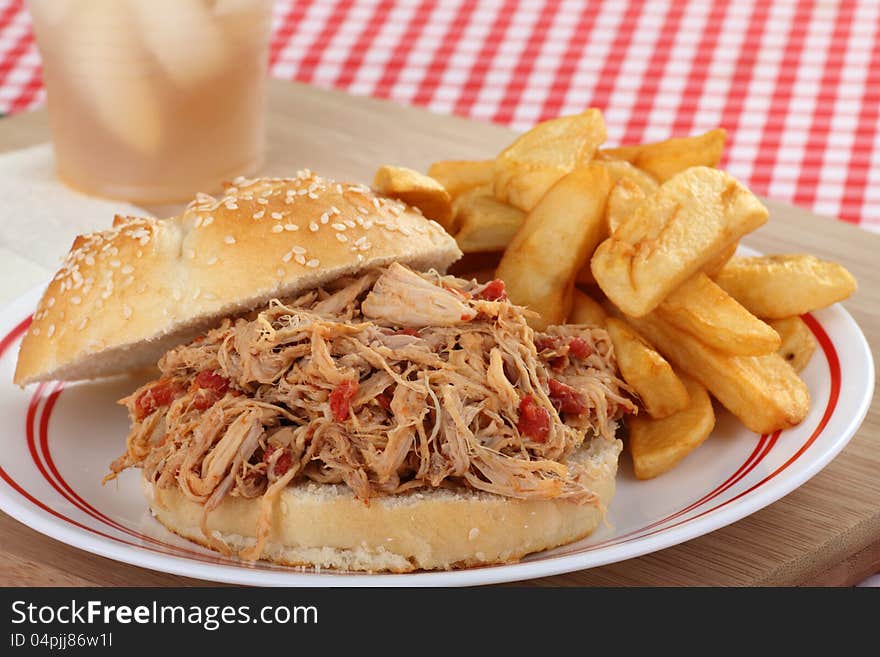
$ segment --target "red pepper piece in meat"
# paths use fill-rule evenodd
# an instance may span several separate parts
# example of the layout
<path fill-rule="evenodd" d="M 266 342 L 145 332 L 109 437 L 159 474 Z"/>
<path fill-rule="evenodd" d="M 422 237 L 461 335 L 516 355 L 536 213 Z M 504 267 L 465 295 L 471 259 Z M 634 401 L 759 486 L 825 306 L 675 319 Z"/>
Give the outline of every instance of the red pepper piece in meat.
<path fill-rule="evenodd" d="M 283 450 L 283 452 L 277 459 L 273 470 L 276 477 L 281 477 L 289 470 L 292 464 L 292 458 L 289 450 L 279 447 L 274 449 L 270 448 L 265 451 L 263 457 L 263 461 L 268 464 L 272 456 L 279 450 Z"/>
<path fill-rule="evenodd" d="M 519 416 L 517 426 L 518 431 L 522 434 L 527 436 L 538 442 L 545 442 L 549 433 L 550 427 L 550 416 L 547 410 L 543 407 L 539 406 L 532 395 L 526 395 L 519 404 Z"/>
<path fill-rule="evenodd" d="M 592 350 L 584 339 L 577 337 L 572 337 L 568 344 L 569 350 L 569 354 L 575 358 L 582 359 L 588 358 L 592 354 Z"/>
<path fill-rule="evenodd" d="M 559 412 L 578 415 L 585 413 L 588 409 L 582 394 L 572 387 L 560 382 L 555 379 L 549 379 L 549 397 Z"/>
<path fill-rule="evenodd" d="M 495 279 L 486 284 L 486 286 L 475 296 L 479 299 L 489 301 L 500 301 L 507 300 L 508 297 L 506 291 L 504 282 L 499 279 Z"/>
<path fill-rule="evenodd" d="M 229 385 L 229 380 L 219 374 L 210 370 L 203 370 L 195 377 L 194 386 L 198 391 L 193 400 L 193 406 L 199 410 L 205 410 L 210 407 L 226 393 Z"/>
<path fill-rule="evenodd" d="M 331 411 L 335 420 L 341 422 L 347 419 L 350 413 L 350 402 L 357 392 L 359 385 L 357 381 L 343 381 L 329 394 L 329 400 Z"/>
<path fill-rule="evenodd" d="M 381 407 L 390 412 L 391 410 L 391 404 L 392 398 L 387 394 L 383 392 L 379 394 L 376 398 L 376 400 Z"/>
<path fill-rule="evenodd" d="M 173 381 L 163 379 L 142 393 L 135 401 L 135 416 L 137 421 L 141 421 L 161 407 L 169 405 L 181 392 L 177 385 Z"/>

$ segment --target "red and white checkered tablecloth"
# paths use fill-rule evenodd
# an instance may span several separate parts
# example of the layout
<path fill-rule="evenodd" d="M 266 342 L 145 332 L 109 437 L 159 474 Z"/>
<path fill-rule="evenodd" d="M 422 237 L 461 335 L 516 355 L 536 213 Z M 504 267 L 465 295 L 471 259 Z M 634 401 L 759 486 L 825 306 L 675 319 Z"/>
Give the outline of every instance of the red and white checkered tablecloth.
<path fill-rule="evenodd" d="M 880 232 L 880 0 L 623 0 L 602 2 L 581 0 L 276 0 L 270 71 L 274 76 L 427 107 L 435 111 L 473 117 L 524 128 L 541 119 L 594 106 L 604 109 L 611 143 L 659 139 L 723 126 L 730 132 L 725 167 L 755 190 Z M 22 112 L 44 102 L 39 59 L 23 0 L 0 0 L 0 112 Z"/>

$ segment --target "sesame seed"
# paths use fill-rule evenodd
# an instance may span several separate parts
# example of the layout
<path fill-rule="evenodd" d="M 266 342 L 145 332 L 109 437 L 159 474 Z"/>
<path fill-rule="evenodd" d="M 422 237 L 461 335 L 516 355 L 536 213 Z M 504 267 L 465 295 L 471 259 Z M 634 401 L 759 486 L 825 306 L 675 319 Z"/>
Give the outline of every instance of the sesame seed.
<path fill-rule="evenodd" d="M 274 219 L 279 220 L 283 217 L 282 213 L 278 212 L 272 212 L 270 216 Z"/>
<path fill-rule="evenodd" d="M 342 233 L 336 233 L 336 237 L 338 241 L 343 242 L 343 243 L 348 241 L 348 238 Z"/>
<path fill-rule="evenodd" d="M 204 217 L 203 224 L 201 224 L 205 227 L 209 226 L 213 221 L 214 220 L 213 216 L 208 216 Z"/>
<path fill-rule="evenodd" d="M 308 195 L 309 198 L 315 200 L 316 200 L 319 198 L 317 194 L 313 192 L 309 192 Z"/>
<path fill-rule="evenodd" d="M 365 242 L 367 238 L 365 237 L 367 236 L 362 236 L 357 239 L 354 242 L 355 245 L 359 245 Z"/>
<path fill-rule="evenodd" d="M 132 311 L 131 307 L 126 304 L 124 304 L 122 310 L 123 316 L 125 319 L 129 319 L 132 315 Z"/>
<path fill-rule="evenodd" d="M 364 261 L 364 256 L 360 254 L 358 254 L 357 257 L 358 262 L 360 263 Z"/>
<path fill-rule="evenodd" d="M 40 331 L 39 327 L 33 327 L 31 330 L 32 335 L 38 336 L 39 334 L 40 336 Z"/>
<path fill-rule="evenodd" d="M 121 272 L 123 274 L 131 274 L 134 270 L 134 268 L 130 265 L 126 265 L 122 267 Z"/>
<path fill-rule="evenodd" d="M 319 227 L 316 222 L 312 221 L 311 223 L 310 221 L 309 227 L 310 231 L 315 232 L 319 231 Z"/>
<path fill-rule="evenodd" d="M 257 199 L 257 203 L 263 205 L 267 205 L 269 202 L 267 198 L 261 197 Z"/>
<path fill-rule="evenodd" d="M 285 271 L 283 268 L 279 268 L 275 271 L 279 278 L 280 277 L 284 277 L 285 275 Z"/>
<path fill-rule="evenodd" d="M 87 316 L 82 318 L 82 319 L 77 326 L 77 330 L 81 330 L 80 331 L 84 329 L 88 322 L 89 318 Z"/>
<path fill-rule="evenodd" d="M 234 202 L 228 202 L 224 204 L 227 209 L 232 210 L 239 210 L 238 205 Z"/>
<path fill-rule="evenodd" d="M 109 265 L 113 268 L 118 268 L 121 266 L 121 262 L 118 260 L 114 260 L 109 261 Z"/>
<path fill-rule="evenodd" d="M 264 209 L 259 211 L 254 213 L 252 216 L 254 220 L 258 220 L 264 217 L 265 213 Z"/>
<path fill-rule="evenodd" d="M 374 207 L 378 210 L 380 209 L 380 204 L 378 198 L 374 197 L 372 199 L 372 203 Z"/>
<path fill-rule="evenodd" d="M 341 212 L 336 206 L 332 206 L 331 205 L 330 210 L 331 213 L 336 215 L 341 214 Z"/>
<path fill-rule="evenodd" d="M 329 223 L 329 217 L 326 213 L 322 215 L 321 214 L 320 220 L 321 224 L 325 224 L 325 225 Z"/>
<path fill-rule="evenodd" d="M 231 245 L 236 243 L 235 239 L 232 235 L 228 235 L 224 238 L 224 242 Z"/>
<path fill-rule="evenodd" d="M 274 233 L 279 233 L 283 232 L 284 229 L 282 225 L 278 224 L 277 224 L 272 227 L 271 231 Z"/>
<path fill-rule="evenodd" d="M 71 303 L 75 305 L 78 305 L 82 302 L 81 297 L 77 296 L 75 296 L 70 299 Z"/>
<path fill-rule="evenodd" d="M 330 226 L 338 231 L 344 231 L 346 230 L 346 226 L 344 224 L 340 223 L 334 223 Z"/>
<path fill-rule="evenodd" d="M 55 324 L 51 324 L 48 328 L 47 332 L 47 336 L 50 338 L 54 335 L 55 329 Z"/>
<path fill-rule="evenodd" d="M 369 214 L 369 212 L 366 208 L 362 206 L 358 206 L 357 209 L 358 212 L 365 215 Z"/>
<path fill-rule="evenodd" d="M 350 219 L 345 219 L 343 223 L 347 226 L 351 228 L 354 228 L 356 224 L 355 223 L 355 222 Z"/>
<path fill-rule="evenodd" d="M 301 265 L 305 265 L 306 264 L 306 260 L 305 256 L 301 254 L 297 254 L 295 257 L 295 261 L 299 264 Z"/>
<path fill-rule="evenodd" d="M 295 224 L 285 224 L 284 226 L 284 230 L 292 232 L 293 231 L 297 231 L 299 228 L 299 226 Z"/>
<path fill-rule="evenodd" d="M 197 228 L 201 226 L 203 219 L 201 216 L 197 216 L 194 223 L 195 227 Z"/>
<path fill-rule="evenodd" d="M 310 268 L 317 268 L 320 264 L 318 260 L 316 259 L 311 259 L 306 262 L 306 266 Z"/>
<path fill-rule="evenodd" d="M 293 246 L 291 250 L 292 253 L 299 254 L 304 254 L 306 253 L 306 249 L 300 246 Z"/>
<path fill-rule="evenodd" d="M 282 262 L 287 263 L 292 259 L 293 255 L 290 251 L 282 256 Z"/>
<path fill-rule="evenodd" d="M 53 297 L 49 297 L 46 302 L 46 307 L 49 308 L 53 307 L 55 303 L 55 298 Z"/>

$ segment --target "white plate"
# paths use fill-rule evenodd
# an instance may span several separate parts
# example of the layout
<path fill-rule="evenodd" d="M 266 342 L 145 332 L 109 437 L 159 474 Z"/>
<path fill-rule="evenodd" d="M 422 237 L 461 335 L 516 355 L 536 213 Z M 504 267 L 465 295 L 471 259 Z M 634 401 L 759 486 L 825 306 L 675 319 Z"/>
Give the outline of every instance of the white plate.
<path fill-rule="evenodd" d="M 93 384 L 49 384 L 19 389 L 11 383 L 19 340 L 42 291 L 34 290 L 0 312 L 0 444 L 0 507 L 21 522 L 64 543 L 117 560 L 152 569 L 209 580 L 251 585 L 370 586 L 421 585 L 476 585 L 552 575 L 612 563 L 672 546 L 735 522 L 790 493 L 829 463 L 853 436 L 867 412 L 874 385 L 873 361 L 866 339 L 849 314 L 838 305 L 805 317 L 820 345 L 803 375 L 812 397 L 812 411 L 800 426 L 781 433 L 757 437 L 724 411 L 711 438 L 670 473 L 644 483 L 634 480 L 627 456 L 622 457 L 617 493 L 609 510 L 608 523 L 585 540 L 531 556 L 517 564 L 444 572 L 386 575 L 310 571 L 242 562 L 213 553 L 171 534 L 152 518 L 140 491 L 139 471 L 126 471 L 115 484 L 100 485 L 108 464 L 121 453 L 128 426 L 125 410 L 112 402 L 134 389 L 136 381 L 120 379 Z"/>

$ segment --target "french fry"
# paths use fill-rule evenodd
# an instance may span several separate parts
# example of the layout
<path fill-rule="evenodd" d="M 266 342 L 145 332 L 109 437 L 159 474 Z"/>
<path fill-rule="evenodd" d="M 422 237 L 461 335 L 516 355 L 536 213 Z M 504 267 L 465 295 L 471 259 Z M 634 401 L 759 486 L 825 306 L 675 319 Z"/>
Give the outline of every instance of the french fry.
<path fill-rule="evenodd" d="M 628 162 L 621 160 L 596 160 L 608 169 L 613 181 L 617 182 L 623 179 L 627 179 L 636 185 L 647 194 L 656 190 L 660 184 L 649 174 Z"/>
<path fill-rule="evenodd" d="M 608 316 L 602 306 L 589 295 L 579 290 L 575 289 L 573 293 L 573 304 L 567 322 L 569 324 L 582 324 L 591 326 L 604 327 Z"/>
<path fill-rule="evenodd" d="M 451 197 L 445 188 L 434 179 L 411 169 L 383 164 L 377 171 L 374 180 L 374 186 L 380 194 L 398 199 L 417 208 L 428 218 L 436 221 L 449 230 L 451 225 L 452 213 Z"/>
<path fill-rule="evenodd" d="M 689 402 L 688 392 L 685 387 L 668 362 L 634 329 L 618 318 L 608 317 L 606 321 L 606 327 L 612 340 L 619 369 L 623 378 L 638 395 L 647 413 L 654 418 L 662 418 L 667 417 L 686 408 Z"/>
<path fill-rule="evenodd" d="M 766 434 L 797 425 L 805 418 L 809 409 L 809 393 L 805 384 L 783 358 L 776 353 L 759 356 L 738 356 L 726 354 L 704 344 L 689 334 L 675 327 L 653 313 L 641 318 L 628 317 L 627 321 L 643 334 L 677 369 L 694 378 L 703 385 L 750 430 L 760 434 Z"/>
<path fill-rule="evenodd" d="M 623 177 L 617 181 L 610 193 L 606 207 L 606 218 L 608 226 L 609 235 L 613 234 L 627 219 L 635 213 L 637 209 L 645 200 L 650 192 L 636 182 L 630 177 Z"/>
<path fill-rule="evenodd" d="M 597 148 L 605 139 L 605 125 L 600 110 L 590 109 L 581 114 L 544 121 L 522 135 L 496 157 L 495 164 L 494 193 L 498 199 L 528 212 L 534 208 L 549 189 L 565 175 L 578 166 L 589 163 Z"/>
<path fill-rule="evenodd" d="M 438 181 L 454 199 L 470 189 L 491 183 L 494 175 L 494 160 L 471 161 L 463 160 L 456 161 L 439 161 L 432 164 L 428 171 L 428 176 Z"/>
<path fill-rule="evenodd" d="M 664 182 L 680 172 L 695 166 L 716 167 L 721 160 L 727 132 L 722 129 L 715 129 L 701 135 L 670 139 L 654 143 L 619 147 L 601 150 L 603 157 L 620 159 L 627 161 L 650 174 L 659 182 Z"/>
<path fill-rule="evenodd" d="M 802 371 L 809 362 L 817 346 L 816 340 L 812 332 L 805 322 L 799 316 L 770 321 L 770 325 L 779 335 L 781 339 L 781 345 L 778 352 L 783 359 L 790 364 L 796 372 Z"/>
<path fill-rule="evenodd" d="M 702 444 L 715 427 L 715 416 L 712 403 L 705 387 L 689 377 L 683 375 L 681 379 L 689 397 L 689 403 L 686 408 L 662 419 L 639 416 L 631 417 L 628 421 L 629 432 L 627 446 L 632 458 L 635 476 L 639 479 L 650 479 L 670 470 L 686 456 Z"/>
<path fill-rule="evenodd" d="M 503 255 L 496 275 L 505 281 L 510 299 L 515 303 L 527 306 L 540 314 L 540 319 L 529 320 L 535 329 L 564 322 L 571 308 L 576 274 L 587 260 L 601 238 L 606 197 L 610 188 L 610 178 L 606 169 L 596 164 L 590 164 L 576 169 L 559 180 L 528 215 Z"/>
<path fill-rule="evenodd" d="M 655 312 L 669 323 L 690 334 L 705 344 L 726 353 L 740 355 L 761 355 L 774 352 L 779 349 L 781 342 L 778 333 L 739 304 L 701 271 L 675 289 L 658 307 Z"/>
<path fill-rule="evenodd" d="M 626 315 L 643 316 L 655 308 L 668 294 L 742 236 L 766 222 L 769 213 L 752 193 L 726 173 L 705 167 L 693 167 L 669 180 L 640 204 L 632 216 L 598 247 L 591 261 L 592 272 L 601 289 Z"/>
<path fill-rule="evenodd" d="M 715 275 L 715 281 L 733 297 L 754 314 L 767 319 L 780 319 L 804 314 L 846 299 L 856 291 L 857 285 L 852 275 L 840 264 L 822 260 L 811 255 L 801 254 L 733 258 Z"/>
<path fill-rule="evenodd" d="M 725 249 L 721 251 L 708 262 L 703 267 L 702 271 L 708 276 L 712 278 L 726 265 L 735 254 L 739 245 L 737 241 Z"/>
<path fill-rule="evenodd" d="M 525 219 L 525 212 L 498 201 L 494 196 L 467 192 L 454 201 L 455 213 L 453 224 L 458 228 L 455 237 L 462 252 L 469 253 L 501 251 L 507 246 Z"/>

